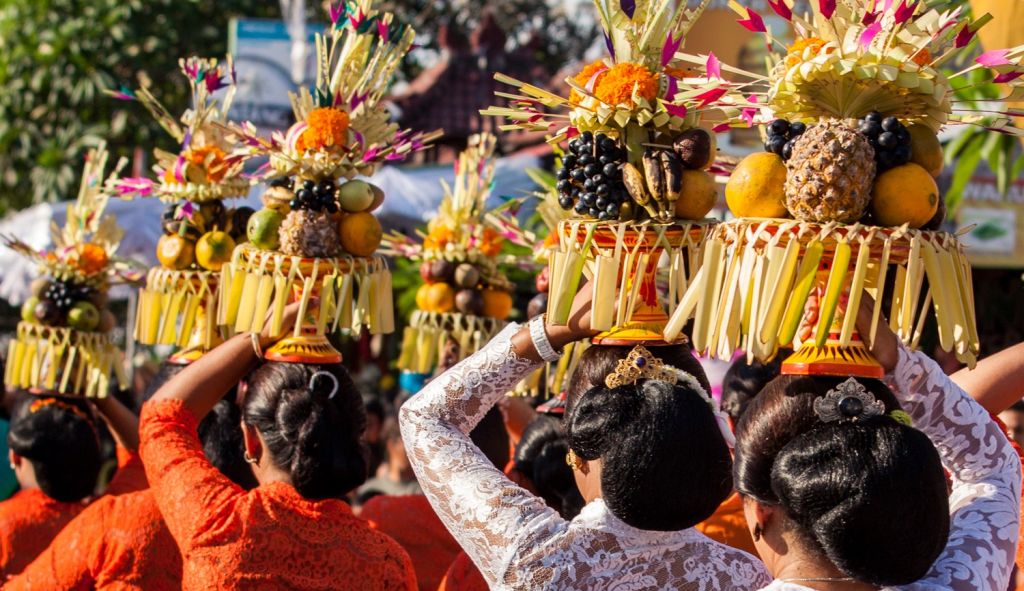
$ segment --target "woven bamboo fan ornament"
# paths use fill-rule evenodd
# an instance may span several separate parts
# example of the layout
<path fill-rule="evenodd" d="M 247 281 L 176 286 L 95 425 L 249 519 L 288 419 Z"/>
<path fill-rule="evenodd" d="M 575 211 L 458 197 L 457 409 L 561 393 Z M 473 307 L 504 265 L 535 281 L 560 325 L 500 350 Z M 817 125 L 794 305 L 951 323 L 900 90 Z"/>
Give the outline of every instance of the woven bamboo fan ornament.
<path fill-rule="evenodd" d="M 560 159 L 556 188 L 559 206 L 572 214 L 556 230 L 558 241 L 551 251 L 548 322 L 564 324 L 583 274 L 596 281 L 595 321 L 605 331 L 593 340 L 594 344 L 667 344 L 662 329 L 702 260 L 701 246 L 712 224 L 704 219 L 717 201 L 715 124 L 737 115 L 746 100 L 721 75 L 721 64 L 711 55 L 703 75 L 679 60 L 675 54 L 709 2 L 699 2 L 695 8 L 672 0 L 641 0 L 634 2 L 594 0 L 608 46 L 608 56 L 587 65 L 567 80 L 572 92 L 565 98 L 501 75 L 496 78 L 516 89 L 513 93 L 498 93 L 510 106 L 486 109 L 485 114 L 505 118 L 504 130 L 548 131 L 550 144 L 566 148 Z M 656 282 L 658 266 L 663 257 L 668 260 L 669 284 Z M 668 301 L 663 301 L 658 291 L 668 292 Z M 667 342 L 680 341 L 677 334 Z"/>
<path fill-rule="evenodd" d="M 777 15 L 791 23 L 796 39 L 785 43 L 768 31 L 760 14 L 731 1 L 746 28 L 764 34 L 769 47 L 783 50 L 771 58 L 767 77 L 732 69 L 737 85 L 751 94 L 733 125 L 761 124 L 766 149 L 739 162 L 726 185 L 726 199 L 736 219 L 717 227 L 706 247 L 705 266 L 683 298 L 694 304 L 678 308 L 665 334 L 676 332 L 691 316 L 695 318 L 694 348 L 726 360 L 739 348 L 751 357 L 767 361 L 782 347 L 797 350 L 783 365 L 783 373 L 881 377 L 884 372 L 865 347 L 875 335 L 859 335 L 853 325 L 865 293 L 874 298 L 874 318 L 885 316 L 906 345 L 916 346 L 930 309 L 937 317 L 941 347 L 972 367 L 979 352 L 970 269 L 957 237 L 939 230 L 946 211 L 935 179 L 943 168 L 943 153 L 935 132 L 945 125 L 983 125 L 995 132 L 1022 134 L 1009 124 L 1014 112 L 1000 103 L 1024 97 L 1024 47 L 987 52 L 969 62 L 972 38 L 992 17 L 967 18 L 960 10 L 929 9 L 921 2 L 862 2 L 858 0 L 816 0 L 809 15 L 795 15 L 790 1 L 768 2 Z M 967 80 L 967 74 L 1006 84 L 1007 94 L 984 108 L 959 108 L 953 92 L 954 80 Z M 679 55 L 682 60 L 699 67 L 707 61 L 705 56 Z M 949 75 L 940 68 L 966 61 L 969 65 Z"/>
<path fill-rule="evenodd" d="M 130 263 L 114 256 L 124 233 L 112 215 L 103 214 L 109 198 L 103 189 L 107 153 L 103 145 L 88 154 L 80 190 L 76 202 L 68 206 L 64 228 L 52 227 L 53 250 L 39 252 L 13 236 L 2 237 L 7 246 L 38 263 L 42 276 L 32 283 L 32 295 L 23 305 L 16 337 L 9 345 L 4 381 L 8 387 L 26 389 L 34 393 L 98 398 L 107 396 L 112 373 L 121 389 L 128 386 L 121 352 L 110 337 L 117 321 L 107 306 L 107 294 L 112 284 L 138 279 Z"/>
<path fill-rule="evenodd" d="M 382 162 L 398 162 L 440 136 L 440 131 L 423 134 L 400 129 L 392 121 L 383 100 L 397 67 L 412 45 L 416 33 L 408 26 L 397 24 L 392 14 L 379 11 L 372 0 L 359 0 L 330 5 L 331 29 L 316 40 L 317 74 L 315 85 L 290 96 L 297 122 L 286 132 L 262 138 L 251 123 L 225 126 L 247 156 L 269 156 L 269 163 L 259 174 L 269 185 L 262 208 L 249 222 L 248 243 L 237 246 L 231 261 L 222 267 L 218 323 L 228 330 L 262 330 L 268 313 L 271 331 L 278 332 L 284 307 L 289 301 L 302 301 L 303 315 L 292 336 L 279 342 L 265 354 L 269 360 L 328 364 L 342 360 L 340 354 L 327 340 L 328 331 L 368 329 L 373 335 L 394 331 L 390 272 L 384 259 L 375 254 L 382 240 L 382 227 L 373 213 L 386 197 L 380 189 L 354 177 L 372 174 Z M 320 297 L 319 309 L 306 309 L 312 297 Z"/>
<path fill-rule="evenodd" d="M 223 200 L 248 196 L 251 182 L 242 175 L 247 155 L 235 153 L 235 143 L 223 129 L 236 89 L 235 71 L 230 57 L 225 61 L 192 57 L 180 61 L 181 70 L 191 85 L 192 107 L 176 120 L 151 92 L 145 80 L 138 92 L 125 88 L 107 93 L 119 99 L 136 101 L 143 105 L 181 146 L 177 154 L 155 149 L 154 177 L 111 178 L 108 182 L 108 191 L 124 199 L 157 198 L 168 203 L 161 222 L 164 233 L 157 245 L 157 255 L 160 265 L 149 272 L 145 287 L 140 290 L 134 339 L 145 345 L 171 345 L 179 348 L 169 359 L 173 363 L 188 364 L 222 341 L 216 322 L 219 272 L 224 263 L 229 261 L 235 245 L 246 240 L 246 228 L 253 210 L 247 207 L 227 208 Z"/>
<path fill-rule="evenodd" d="M 454 187 L 444 184 L 444 195 L 437 214 L 430 220 L 425 231 L 418 231 L 420 241 L 394 232 L 385 238 L 385 253 L 418 261 L 423 284 L 417 289 L 417 307 L 403 336 L 403 344 L 398 366 L 403 371 L 422 374 L 433 373 L 437 368 L 462 359 L 477 351 L 504 327 L 513 305 L 513 286 L 501 270 L 504 236 L 487 221 L 486 204 L 494 185 L 496 138 L 490 134 L 480 134 L 471 137 L 456 163 Z"/>

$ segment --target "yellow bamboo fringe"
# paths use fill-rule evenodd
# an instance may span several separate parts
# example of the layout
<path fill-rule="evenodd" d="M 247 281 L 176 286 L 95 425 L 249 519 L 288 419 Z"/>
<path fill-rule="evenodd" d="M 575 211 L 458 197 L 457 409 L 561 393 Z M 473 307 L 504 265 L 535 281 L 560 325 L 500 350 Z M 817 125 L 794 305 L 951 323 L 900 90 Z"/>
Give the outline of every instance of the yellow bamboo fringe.
<path fill-rule="evenodd" d="M 891 327 L 907 347 L 916 347 L 930 306 L 938 322 L 940 346 L 973 368 L 981 348 L 976 325 L 970 266 L 961 243 L 950 233 L 859 225 L 820 224 L 770 219 L 737 219 L 716 226 L 705 248 L 709 249 L 699 281 L 689 283 L 682 300 L 702 299 L 700 305 L 680 306 L 668 326 L 680 327 L 693 317 L 695 350 L 728 361 L 736 349 L 745 349 L 749 357 L 769 361 L 780 348 L 799 348 L 804 342 L 822 343 L 832 327 L 839 331 L 840 346 L 850 345 L 856 312 L 846 313 L 846 309 L 858 307 L 865 293 L 875 300 L 874 317 L 888 316 Z M 809 315 L 808 301 L 817 297 L 817 314 Z M 886 295 L 891 295 L 892 307 L 883 311 L 881 307 Z M 869 344 L 875 336 L 871 335 L 860 335 Z M 836 260 L 842 261 L 840 269 L 832 269 Z M 923 289 L 927 277 L 929 290 Z M 888 287 L 890 277 L 896 280 Z"/>
<path fill-rule="evenodd" d="M 272 333 L 280 333 L 285 305 L 292 301 L 301 302 L 301 321 L 295 326 L 295 336 L 304 333 L 322 336 L 341 330 L 360 332 L 364 327 L 372 334 L 389 334 L 395 330 L 391 274 L 385 259 L 379 256 L 365 258 L 349 257 L 306 259 L 258 249 L 249 244 L 236 249 L 232 261 L 223 266 L 220 274 L 216 321 L 229 332 L 262 331 L 268 323 Z M 320 298 L 319 311 L 314 315 L 309 303 L 312 297 Z"/>
<path fill-rule="evenodd" d="M 148 274 L 146 287 L 140 290 L 135 325 L 135 340 L 143 345 L 173 345 L 179 347 L 197 347 L 208 351 L 220 340 L 216 325 L 218 273 L 204 271 L 178 271 L 155 267 Z"/>
<path fill-rule="evenodd" d="M 453 339 L 459 346 L 459 360 L 466 358 L 479 350 L 505 327 L 506 323 L 500 320 L 480 316 L 446 313 L 434 313 L 422 311 L 415 311 L 412 316 L 410 322 L 403 335 L 402 349 L 397 365 L 400 370 L 418 373 L 432 373 L 439 365 L 444 354 L 446 343 Z"/>
<path fill-rule="evenodd" d="M 82 396 L 92 398 L 106 398 L 111 383 L 110 376 L 113 371 L 120 389 L 127 389 L 128 382 L 120 351 L 105 333 L 86 332 L 22 322 L 17 327 L 17 338 L 9 344 L 4 380 L 9 387 L 49 392 L 69 396 Z"/>

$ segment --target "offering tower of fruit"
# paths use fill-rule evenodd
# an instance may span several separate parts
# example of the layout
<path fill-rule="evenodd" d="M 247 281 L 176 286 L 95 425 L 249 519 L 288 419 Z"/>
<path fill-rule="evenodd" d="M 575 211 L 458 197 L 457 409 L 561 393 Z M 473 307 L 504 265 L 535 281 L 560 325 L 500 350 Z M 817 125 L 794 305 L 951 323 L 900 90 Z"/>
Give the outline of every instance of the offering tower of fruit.
<path fill-rule="evenodd" d="M 182 147 L 176 155 L 156 148 L 154 170 L 156 178 L 113 178 L 108 189 L 122 198 L 158 198 L 168 204 L 161 221 L 164 232 L 157 245 L 157 257 L 161 265 L 150 270 L 146 285 L 140 292 L 135 334 L 136 340 L 147 345 L 175 345 L 182 348 L 170 357 L 171 362 L 185 364 L 192 362 L 222 340 L 216 324 L 219 270 L 230 258 L 236 243 L 245 241 L 246 226 L 253 211 L 250 207 L 225 208 L 223 200 L 248 196 L 250 183 L 242 174 L 246 156 L 233 153 L 234 144 L 218 124 L 225 124 L 235 91 L 235 75 L 232 62 L 192 57 L 179 62 L 191 88 L 192 106 L 176 121 L 145 86 L 136 92 L 125 89 L 110 94 L 122 100 L 138 100 Z M 224 93 L 221 101 L 214 97 L 222 89 Z"/>
<path fill-rule="evenodd" d="M 449 365 L 474 353 L 503 328 L 513 306 L 512 285 L 498 267 L 503 239 L 498 231 L 484 223 L 486 202 L 493 186 L 494 172 L 494 151 L 498 140 L 491 134 L 482 134 L 470 137 L 468 146 L 456 163 L 454 188 L 444 183 L 445 194 L 437 214 L 428 224 L 421 243 L 414 242 L 406 236 L 396 233 L 387 236 L 387 253 L 421 262 L 420 274 L 424 282 L 415 294 L 417 307 L 403 336 L 402 352 L 398 364 L 400 370 L 422 374 L 432 373 L 439 365 Z"/>
<path fill-rule="evenodd" d="M 367 328 L 373 333 L 390 333 L 394 328 L 390 273 L 384 258 L 374 255 L 382 239 L 382 227 L 373 213 L 384 201 L 384 192 L 354 177 L 372 174 L 381 163 L 399 161 L 439 136 L 440 131 L 424 134 L 398 129 L 382 100 L 394 73 L 413 43 L 416 34 L 409 26 L 397 24 L 392 14 L 377 11 L 372 0 L 360 0 L 331 5 L 331 31 L 316 38 L 317 76 L 314 86 L 290 95 L 297 122 L 285 133 L 262 138 L 251 124 L 227 126 L 246 156 L 269 156 L 269 164 L 260 172 L 270 186 L 264 195 L 264 208 L 253 215 L 248 226 L 249 242 L 236 247 L 231 262 L 223 265 L 219 323 L 233 331 L 261 331 L 268 319 L 273 333 L 279 331 L 285 305 L 292 300 L 301 301 L 304 311 L 292 337 L 282 340 L 265 354 L 268 360 L 325 363 L 340 362 L 341 356 L 325 337 L 330 331 Z M 318 310 L 305 308 L 313 296 L 320 297 Z"/>
<path fill-rule="evenodd" d="M 43 276 L 32 283 L 32 295 L 23 306 L 16 339 L 10 343 L 5 371 L 5 383 L 8 387 L 27 389 L 33 392 L 69 396 L 103 397 L 107 395 L 112 371 L 122 389 L 128 386 L 121 353 L 110 337 L 117 321 L 107 306 L 109 288 L 113 283 L 130 279 L 132 266 L 114 256 L 123 234 L 114 217 L 103 214 L 109 197 L 103 191 L 103 176 L 108 156 L 103 145 L 88 154 L 80 190 L 76 202 L 68 206 L 64 228 L 52 227 L 53 250 L 39 252 L 13 237 L 3 237 L 7 246 L 39 264 Z"/>
<path fill-rule="evenodd" d="M 670 0 L 595 0 L 610 56 L 587 65 L 567 81 L 572 89 L 570 97 L 561 97 L 501 75 L 497 79 L 515 87 L 520 94 L 499 94 L 511 101 L 511 108 L 489 108 L 484 114 L 504 117 L 511 122 L 502 128 L 550 132 L 549 142 L 557 146 L 568 140 L 568 149 L 562 154 L 557 184 L 560 206 L 574 214 L 557 228 L 558 242 L 551 255 L 548 323 L 564 323 L 582 274 L 592 277 L 602 297 L 595 300 L 594 325 L 605 332 L 594 339 L 595 344 L 665 344 L 662 331 L 668 318 L 656 284 L 656 273 L 662 253 L 668 251 L 670 273 L 667 308 L 673 310 L 700 262 L 700 246 L 711 225 L 703 220 L 715 203 L 716 190 L 713 176 L 708 172 L 716 157 L 715 134 L 709 127 L 710 116 L 730 116 L 737 98 L 718 70 L 718 62 L 712 55 L 707 63 L 710 75 L 696 76 L 677 59 L 676 51 L 708 2 L 702 1 L 695 10 L 687 9 L 687 3 Z"/>
<path fill-rule="evenodd" d="M 737 348 L 758 359 L 771 359 L 780 348 L 793 347 L 797 352 L 783 363 L 783 373 L 882 376 L 882 369 L 869 353 L 855 327 L 856 312 L 865 294 L 873 298 L 875 319 L 884 314 L 907 346 L 917 346 L 930 307 L 935 309 L 941 347 L 972 367 L 979 351 L 970 268 L 957 237 L 939 230 L 945 211 L 935 178 L 941 172 L 944 156 L 936 134 L 943 125 L 986 122 L 995 132 L 1022 133 L 1009 125 L 1012 112 L 957 111 L 952 80 L 989 69 L 988 79 L 1009 85 L 1011 97 L 1022 93 L 1024 47 L 986 52 L 951 77 L 939 68 L 966 61 L 972 37 L 991 18 L 966 19 L 959 10 L 930 10 L 921 2 L 862 2 L 858 0 L 817 0 L 808 16 L 796 16 L 787 0 L 769 3 L 777 15 L 791 22 L 796 38 L 781 55 L 774 57 L 767 77 L 732 70 L 750 79 L 737 83 L 763 89 L 752 102 L 759 108 L 766 150 L 749 156 L 734 169 L 726 188 L 727 203 L 738 219 L 720 225 L 705 247 L 709 256 L 665 333 L 669 338 L 693 315 L 695 348 L 727 360 Z M 768 33 L 759 14 L 734 4 L 746 28 L 765 34 L 769 47 L 788 47 Z"/>

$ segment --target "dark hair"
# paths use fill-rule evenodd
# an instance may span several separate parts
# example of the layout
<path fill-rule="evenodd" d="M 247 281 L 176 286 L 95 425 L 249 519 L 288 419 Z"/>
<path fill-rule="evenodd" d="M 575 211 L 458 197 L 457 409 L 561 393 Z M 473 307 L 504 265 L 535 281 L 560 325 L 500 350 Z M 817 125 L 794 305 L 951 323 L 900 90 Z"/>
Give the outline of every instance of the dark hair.
<path fill-rule="evenodd" d="M 236 484 L 248 491 L 259 485 L 249 465 L 244 458 L 244 438 L 240 428 L 241 418 L 241 410 L 235 402 L 235 387 L 213 407 L 198 425 L 198 436 L 203 445 L 204 454 L 217 469 Z"/>
<path fill-rule="evenodd" d="M 779 375 L 782 360 L 785 356 L 780 353 L 772 361 L 765 363 L 755 360 L 748 364 L 745 358 L 738 359 L 731 364 L 723 379 L 721 403 L 722 410 L 728 414 L 735 425 L 739 420 L 746 410 L 750 402 L 769 382 Z"/>
<path fill-rule="evenodd" d="M 498 407 L 491 407 L 469 434 L 470 438 L 476 447 L 481 450 L 494 466 L 500 470 L 504 470 L 510 460 L 510 440 L 501 411 Z"/>
<path fill-rule="evenodd" d="M 156 373 L 147 385 L 145 390 L 142 395 L 140 403 L 146 402 L 165 384 L 188 366 L 166 361 L 165 360 L 159 367 Z"/>
<path fill-rule="evenodd" d="M 571 385 L 565 424 L 569 446 L 584 460 L 602 459 L 601 497 L 615 516 L 634 527 L 647 530 L 674 531 L 690 527 L 710 517 L 731 492 L 731 457 L 705 395 L 682 383 L 674 386 L 662 381 L 646 380 L 612 389 L 603 386 L 604 376 L 613 371 L 617 360 L 626 357 L 631 347 L 618 347 L 611 354 L 599 345 L 584 352 L 577 370 L 582 376 Z M 687 373 L 695 364 L 696 378 L 706 384 L 706 378 L 686 347 L 663 347 L 651 352 L 669 363 L 681 361 Z M 582 395 L 573 392 L 578 382 L 599 383 Z M 687 354 L 669 360 L 664 353 L 681 349 Z"/>
<path fill-rule="evenodd" d="M 843 421 L 823 423 L 813 411 L 813 401 L 837 386 L 846 378 L 780 376 L 771 382 L 754 400 L 738 426 L 735 465 L 735 483 L 740 492 L 763 503 L 781 506 L 806 550 L 822 555 L 846 575 L 870 584 L 882 586 L 911 583 L 925 575 L 947 542 L 949 529 L 948 500 L 944 474 L 938 454 L 926 435 L 885 415 L 855 422 Z M 858 379 L 886 408 L 887 413 L 900 408 L 891 391 L 877 380 Z"/>
<path fill-rule="evenodd" d="M 1019 412 L 1024 412 L 1024 400 L 1019 400 L 1010 406 L 1008 410 Z"/>
<path fill-rule="evenodd" d="M 256 369 L 248 378 L 249 390 L 243 405 L 242 414 L 245 423 L 258 429 L 272 461 L 291 476 L 292 484 L 303 497 L 311 499 L 340 498 L 366 481 L 368 466 L 367 452 L 360 439 L 367 423 L 362 399 L 346 369 L 341 364 L 321 365 L 269 362 Z M 311 379 L 319 372 L 325 372 L 337 379 L 337 388 L 330 378 L 321 375 L 311 385 Z"/>
<path fill-rule="evenodd" d="M 62 502 L 77 502 L 94 493 L 102 462 L 97 430 L 84 404 L 70 399 L 42 398 L 30 395 L 19 407 L 12 418 L 8 435 L 8 445 L 12 451 L 31 462 L 38 485 L 47 496 Z"/>
<path fill-rule="evenodd" d="M 564 519 L 571 520 L 581 511 L 584 501 L 576 486 L 572 471 L 565 461 L 569 446 L 558 419 L 548 416 L 540 415 L 533 419 L 525 429 L 515 449 L 514 462 L 516 470 L 530 480 L 537 494 L 545 500 L 546 504 L 556 510 Z"/>
<path fill-rule="evenodd" d="M 571 406 L 576 399 L 595 386 L 603 386 L 606 376 L 614 371 L 619 361 L 626 358 L 634 347 L 628 346 L 602 346 L 590 346 L 581 356 L 571 381 L 567 388 L 567 406 Z M 711 391 L 710 383 L 699 361 L 693 356 L 691 348 L 686 344 L 677 345 L 650 347 L 651 353 L 667 365 L 671 366 L 693 375 L 707 392 Z"/>

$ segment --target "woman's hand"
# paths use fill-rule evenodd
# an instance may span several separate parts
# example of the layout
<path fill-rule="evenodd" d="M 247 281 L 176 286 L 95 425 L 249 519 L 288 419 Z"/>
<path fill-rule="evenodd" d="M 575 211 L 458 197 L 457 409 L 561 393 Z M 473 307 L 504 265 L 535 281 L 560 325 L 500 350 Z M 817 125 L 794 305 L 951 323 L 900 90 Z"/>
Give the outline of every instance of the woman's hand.
<path fill-rule="evenodd" d="M 298 317 L 300 312 L 301 302 L 296 301 L 289 304 L 285 307 L 282 316 L 282 322 L 280 330 L 277 334 L 271 334 L 271 322 L 273 311 L 269 309 L 264 323 L 264 327 L 259 336 L 261 346 L 265 348 L 277 342 L 286 336 L 290 335 L 299 319 Z M 308 300 L 306 314 L 314 313 L 318 308 L 320 301 L 318 297 L 312 297 Z"/>
<path fill-rule="evenodd" d="M 891 373 L 898 363 L 899 339 L 891 329 L 887 320 L 880 314 L 877 323 L 873 323 L 874 299 L 865 293 L 862 297 L 860 308 L 857 312 L 856 324 L 861 340 L 867 344 L 876 360 L 881 364 L 887 373 Z M 871 337 L 872 329 L 876 332 L 873 341 L 868 342 Z"/>

